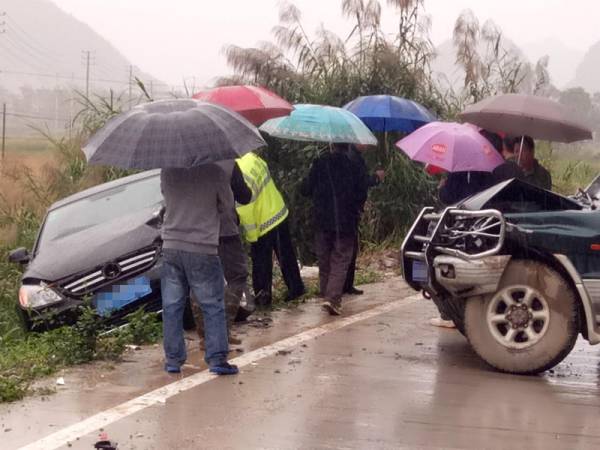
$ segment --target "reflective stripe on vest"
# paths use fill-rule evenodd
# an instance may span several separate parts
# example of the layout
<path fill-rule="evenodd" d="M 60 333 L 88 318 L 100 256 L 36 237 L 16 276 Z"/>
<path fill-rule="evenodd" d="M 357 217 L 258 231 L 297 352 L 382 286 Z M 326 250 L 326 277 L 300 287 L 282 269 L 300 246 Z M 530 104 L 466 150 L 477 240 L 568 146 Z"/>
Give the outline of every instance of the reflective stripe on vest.
<path fill-rule="evenodd" d="M 274 216 L 266 222 L 259 225 L 259 230 L 262 235 L 265 230 L 268 230 L 286 218 L 288 214 L 288 210 L 285 204 L 282 209 Z"/>

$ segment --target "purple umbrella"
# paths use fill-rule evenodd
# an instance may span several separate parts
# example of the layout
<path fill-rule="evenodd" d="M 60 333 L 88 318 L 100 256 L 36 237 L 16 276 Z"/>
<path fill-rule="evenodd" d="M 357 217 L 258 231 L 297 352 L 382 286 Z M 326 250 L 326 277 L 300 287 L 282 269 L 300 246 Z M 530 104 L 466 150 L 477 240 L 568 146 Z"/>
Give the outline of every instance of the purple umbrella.
<path fill-rule="evenodd" d="M 442 168 L 449 172 L 478 171 L 490 172 L 504 161 L 501 155 L 496 151 L 491 143 L 480 134 L 475 126 L 468 124 L 433 122 L 420 128 L 395 144 L 413 160 L 434 165 Z"/>

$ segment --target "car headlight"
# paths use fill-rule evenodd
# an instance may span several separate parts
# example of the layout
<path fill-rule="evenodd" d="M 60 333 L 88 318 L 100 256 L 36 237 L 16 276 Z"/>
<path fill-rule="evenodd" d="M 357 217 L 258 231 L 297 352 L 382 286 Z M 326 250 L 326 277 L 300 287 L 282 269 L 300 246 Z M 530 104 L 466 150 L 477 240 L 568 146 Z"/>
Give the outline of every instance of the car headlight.
<path fill-rule="evenodd" d="M 22 285 L 19 291 L 19 302 L 23 308 L 37 308 L 46 306 L 61 302 L 63 299 L 58 293 L 43 283 L 38 285 Z"/>

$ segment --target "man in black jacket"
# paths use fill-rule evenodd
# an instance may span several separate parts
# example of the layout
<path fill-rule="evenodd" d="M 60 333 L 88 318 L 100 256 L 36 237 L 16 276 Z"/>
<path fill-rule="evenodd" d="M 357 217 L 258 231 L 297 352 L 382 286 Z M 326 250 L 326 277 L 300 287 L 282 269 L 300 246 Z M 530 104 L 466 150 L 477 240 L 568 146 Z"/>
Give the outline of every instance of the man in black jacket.
<path fill-rule="evenodd" d="M 365 161 L 358 146 L 352 145 L 348 145 L 347 152 L 348 157 L 355 165 L 361 179 L 361 185 L 367 190 L 380 184 L 384 180 L 385 174 L 385 170 L 376 170 L 373 175 L 369 175 L 367 166 Z M 357 229 L 357 234 L 352 257 L 344 287 L 344 293 L 354 295 L 362 295 L 363 291 L 358 289 L 354 286 L 356 267 L 356 260 L 358 255 L 359 243 L 358 229 L 360 220 L 360 214 L 359 214 L 356 225 Z M 364 202 L 360 208 L 360 213 L 364 210 Z M 362 193 L 366 202 L 367 192 Z"/>
<path fill-rule="evenodd" d="M 332 144 L 330 152 L 324 154 L 314 161 L 307 178 L 303 180 L 300 193 L 313 199 L 313 212 L 316 229 L 316 251 L 319 262 L 320 291 L 324 299 L 324 307 L 333 315 L 341 315 L 341 299 L 356 240 L 356 225 L 366 197 L 366 187 L 357 167 L 346 155 L 346 144 Z"/>
<path fill-rule="evenodd" d="M 515 143 L 515 138 L 507 136 L 502 141 L 502 145 L 500 150 L 498 150 L 505 160 L 504 163 L 494 169 L 492 173 L 494 184 L 514 178 L 520 179 L 524 179 L 524 173 L 517 162 L 514 149 Z"/>

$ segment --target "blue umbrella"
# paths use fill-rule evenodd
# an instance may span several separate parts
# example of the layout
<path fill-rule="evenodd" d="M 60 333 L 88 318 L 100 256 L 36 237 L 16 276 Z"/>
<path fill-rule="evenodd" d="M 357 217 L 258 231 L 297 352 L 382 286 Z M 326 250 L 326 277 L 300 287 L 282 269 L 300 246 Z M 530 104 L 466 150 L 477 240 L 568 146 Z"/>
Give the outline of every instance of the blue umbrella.
<path fill-rule="evenodd" d="M 394 96 L 386 95 L 374 95 L 359 97 L 343 107 L 352 112 L 357 116 L 374 132 L 383 132 L 396 131 L 410 133 L 422 126 L 426 124 L 437 120 L 435 116 L 423 106 L 414 101 Z"/>
<path fill-rule="evenodd" d="M 359 118 L 345 109 L 329 106 L 305 104 L 294 105 L 292 113 L 288 116 L 271 119 L 261 126 L 260 130 L 274 137 L 299 141 L 311 141 L 333 143 L 346 143 L 370 145 L 377 145 L 377 139 Z"/>

